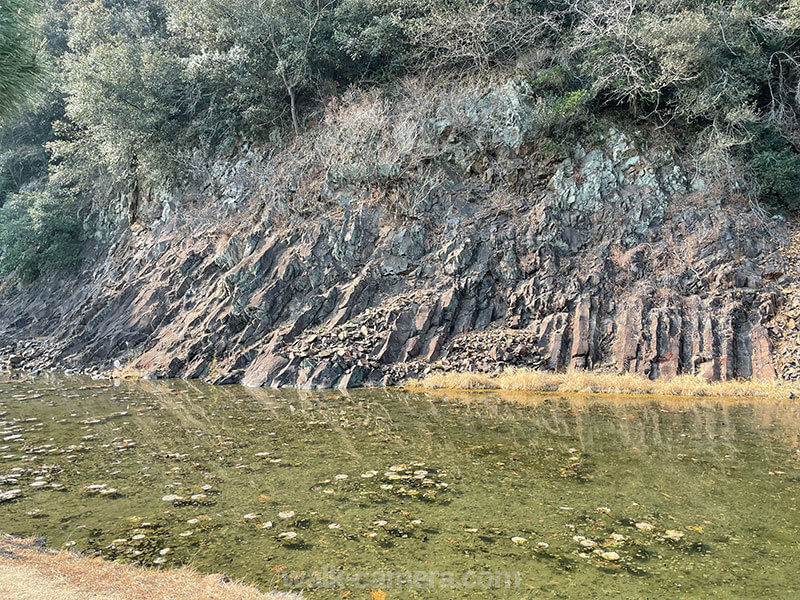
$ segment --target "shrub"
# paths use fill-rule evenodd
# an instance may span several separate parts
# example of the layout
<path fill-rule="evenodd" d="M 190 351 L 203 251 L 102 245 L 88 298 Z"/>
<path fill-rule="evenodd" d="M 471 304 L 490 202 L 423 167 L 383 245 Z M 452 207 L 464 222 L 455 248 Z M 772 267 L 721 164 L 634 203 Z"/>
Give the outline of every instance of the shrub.
<path fill-rule="evenodd" d="M 330 62 L 330 66 L 321 62 L 317 67 L 320 73 L 341 83 L 350 83 L 366 76 L 380 79 L 402 73 L 408 66 L 408 57 L 410 50 L 407 23 L 418 15 L 414 3 L 401 0 L 341 0 L 334 11 L 323 46 L 326 50 L 324 54 Z"/>
<path fill-rule="evenodd" d="M 23 281 L 30 282 L 39 276 L 56 270 L 73 268 L 78 265 L 82 241 L 82 235 L 77 214 L 77 203 L 71 198 L 58 197 L 48 192 L 31 192 L 11 195 L 0 211 L 0 274 L 17 273 Z"/>
<path fill-rule="evenodd" d="M 423 68 L 438 69 L 465 69 L 476 68 L 485 70 L 490 67 L 515 61 L 522 50 L 540 45 L 552 31 L 555 19 L 544 11 L 550 2 L 496 2 L 489 0 L 464 0 L 442 1 L 429 0 L 426 4 L 426 15 L 410 23 L 408 28 L 416 49 L 419 63 Z"/>
<path fill-rule="evenodd" d="M 750 163 L 750 166 L 763 198 L 773 204 L 793 210 L 800 209 L 800 158 L 796 153 L 789 150 L 773 151 L 767 150 L 757 153 Z"/>

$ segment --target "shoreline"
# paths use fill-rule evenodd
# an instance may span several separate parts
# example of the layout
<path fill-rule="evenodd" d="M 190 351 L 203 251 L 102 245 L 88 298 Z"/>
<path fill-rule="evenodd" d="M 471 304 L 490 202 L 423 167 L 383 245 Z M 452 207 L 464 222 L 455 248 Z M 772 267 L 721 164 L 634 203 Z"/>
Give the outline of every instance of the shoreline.
<path fill-rule="evenodd" d="M 757 399 L 790 400 L 800 398 L 800 384 L 781 380 L 739 380 L 710 382 L 698 376 L 680 375 L 670 379 L 650 380 L 639 376 L 590 371 L 571 371 L 563 373 L 522 369 L 510 369 L 498 374 L 455 372 L 430 375 L 421 379 L 411 380 L 399 387 L 412 391 L 509 392 L 522 392 L 544 394 L 560 394 L 606 396 L 646 396 L 668 398 L 741 399 Z"/>
<path fill-rule="evenodd" d="M 278 592 L 263 593 L 255 588 L 232 582 L 220 574 L 204 575 L 185 567 L 176 569 L 160 570 L 130 565 L 82 556 L 78 553 L 48 549 L 41 539 L 22 539 L 0 534 L 0 596 L 5 600 L 85 600 L 89 598 L 102 598 L 106 600 L 140 600 L 144 598 L 163 600 L 303 600 L 300 595 Z"/>
<path fill-rule="evenodd" d="M 582 371 L 574 370 L 560 373 L 533 369 L 511 368 L 503 371 L 480 373 L 460 371 L 449 371 L 433 373 L 421 378 L 409 378 L 392 385 L 383 386 L 367 385 L 349 389 L 395 389 L 413 392 L 458 392 L 479 394 L 493 392 L 605 397 L 643 397 L 681 399 L 788 400 L 800 399 L 800 382 L 779 379 L 755 380 L 708 381 L 699 376 L 679 375 L 669 379 L 650 380 L 637 375 L 600 371 Z M 0 373 L 0 384 L 18 383 L 41 375 L 58 374 L 70 377 L 88 377 L 96 381 L 154 381 L 140 373 L 126 371 L 66 373 L 63 369 L 41 373 L 30 373 L 23 371 L 12 373 Z M 327 391 L 341 388 L 324 388 L 312 390 L 294 386 L 279 388 L 309 391 Z M 170 381 L 178 378 L 164 378 L 159 381 Z M 207 385 L 222 385 L 203 381 Z M 245 385 L 239 383 L 225 385 Z"/>

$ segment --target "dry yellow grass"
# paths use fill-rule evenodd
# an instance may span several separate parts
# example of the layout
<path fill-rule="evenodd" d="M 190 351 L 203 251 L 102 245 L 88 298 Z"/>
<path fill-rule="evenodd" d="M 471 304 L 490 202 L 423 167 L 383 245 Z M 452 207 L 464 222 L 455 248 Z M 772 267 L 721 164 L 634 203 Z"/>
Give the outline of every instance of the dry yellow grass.
<path fill-rule="evenodd" d="M 424 379 L 409 382 L 408 386 L 428 389 L 477 390 L 492 390 L 622 395 L 647 395 L 693 397 L 720 397 L 788 399 L 800 396 L 800 388 L 797 384 L 778 381 L 745 380 L 709 382 L 699 377 L 684 375 L 668 380 L 652 380 L 629 374 L 622 375 L 601 372 L 579 371 L 560 373 L 521 369 L 511 369 L 496 375 L 469 373 L 449 373 L 432 375 Z"/>
<path fill-rule="evenodd" d="M 107 374 L 113 379 L 134 380 L 144 379 L 148 375 L 148 371 L 144 369 L 131 367 L 132 366 L 125 366 L 118 369 L 114 369 Z"/>
<path fill-rule="evenodd" d="M 29 541 L 5 537 L 0 539 L 0 597 L 4 600 L 258 600 L 281 600 L 298 599 L 300 596 L 278 593 L 264 594 L 253 588 L 226 582 L 221 575 L 202 576 L 188 569 L 162 571 L 140 568 L 79 556 L 73 553 L 46 551 L 38 548 Z"/>

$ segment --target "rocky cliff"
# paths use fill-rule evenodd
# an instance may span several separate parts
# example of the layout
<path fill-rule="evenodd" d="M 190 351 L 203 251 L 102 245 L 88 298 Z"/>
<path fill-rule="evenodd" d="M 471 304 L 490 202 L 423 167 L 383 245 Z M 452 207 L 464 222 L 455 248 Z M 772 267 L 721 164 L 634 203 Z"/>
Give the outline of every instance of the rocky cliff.
<path fill-rule="evenodd" d="M 110 368 L 115 361 L 141 374 L 273 386 L 320 388 L 392 383 L 435 369 L 495 370 L 514 365 L 559 369 L 607 369 L 657 378 L 692 372 L 711 379 L 776 377 L 769 324 L 784 299 L 779 284 L 787 270 L 781 250 L 787 241 L 786 223 L 708 185 L 692 168 L 653 140 L 611 127 L 555 158 L 544 154 L 539 146 L 501 139 L 487 144 L 465 142 L 457 126 L 435 111 L 425 122 L 430 151 L 398 174 L 376 158 L 373 181 L 300 165 L 291 173 L 271 155 L 254 153 L 210 172 L 206 187 L 174 198 L 153 200 L 152 219 L 127 228 L 72 281 L 55 280 L 5 290 L 0 315 L 0 339 L 5 360 L 18 367 Z M 398 135 L 403 117 L 387 121 L 385 136 Z M 513 119 L 505 118 L 502 133 L 515 132 Z"/>

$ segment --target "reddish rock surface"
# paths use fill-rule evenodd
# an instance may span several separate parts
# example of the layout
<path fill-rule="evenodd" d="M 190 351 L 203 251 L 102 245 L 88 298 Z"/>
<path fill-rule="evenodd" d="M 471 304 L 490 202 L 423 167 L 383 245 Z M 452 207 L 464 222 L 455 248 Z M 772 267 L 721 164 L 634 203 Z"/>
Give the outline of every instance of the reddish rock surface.
<path fill-rule="evenodd" d="M 386 204 L 365 199 L 344 202 L 341 189 L 303 211 L 280 196 L 203 218 L 180 214 L 123 232 L 108 253 L 87 264 L 77 281 L 49 280 L 29 288 L 5 290 L 0 308 L 0 356 L 19 367 L 111 368 L 114 362 L 150 376 L 204 378 L 218 383 L 319 388 L 391 383 L 435 369 L 497 370 L 510 366 L 611 369 L 656 378 L 691 372 L 712 379 L 775 377 L 770 323 L 784 299 L 786 225 L 779 219 L 766 219 L 742 200 L 722 197 L 689 178 L 669 153 L 648 153 L 622 134 L 611 132 L 603 149 L 579 150 L 562 163 L 544 166 L 536 156 L 498 156 L 489 183 L 508 200 L 501 206 L 487 200 L 487 175 L 469 171 L 430 192 L 416 209 L 400 216 Z"/>

